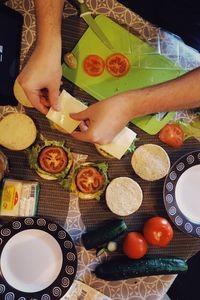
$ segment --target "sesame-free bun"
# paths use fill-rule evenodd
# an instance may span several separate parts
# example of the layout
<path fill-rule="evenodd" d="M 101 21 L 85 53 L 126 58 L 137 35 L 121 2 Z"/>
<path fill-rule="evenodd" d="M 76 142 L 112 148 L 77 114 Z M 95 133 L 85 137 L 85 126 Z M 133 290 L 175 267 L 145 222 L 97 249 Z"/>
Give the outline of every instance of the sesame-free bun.
<path fill-rule="evenodd" d="M 25 114 L 21 113 L 11 113 L 3 118 L 0 122 L 0 145 L 11 150 L 23 150 L 29 147 L 35 141 L 37 133 L 37 130 L 35 125 L 33 121 L 30 117 Z"/>
<path fill-rule="evenodd" d="M 42 178 L 46 180 L 57 180 L 57 178 L 49 175 L 47 174 L 43 174 L 37 171 L 35 172 Z"/>
<path fill-rule="evenodd" d="M 106 202 L 109 209 L 115 214 L 119 216 L 127 216 L 133 213 L 138 210 L 142 203 L 143 197 L 143 193 L 141 188 L 137 182 L 132 179 L 128 177 L 120 177 L 113 179 L 108 186 L 106 190 Z"/>
<path fill-rule="evenodd" d="M 157 145 L 153 144 L 146 144 L 137 148 L 132 155 L 131 164 L 136 174 L 143 179 L 149 181 L 153 181 L 158 180 L 166 176 L 169 171 L 170 167 L 170 160 L 168 155 L 166 151 L 161 147 Z"/>
<path fill-rule="evenodd" d="M 95 147 L 98 153 L 104 157 L 108 159 L 117 159 L 115 157 L 107 153 L 103 150 L 102 150 L 100 145 L 95 144 Z"/>
<path fill-rule="evenodd" d="M 20 103 L 24 106 L 27 107 L 33 107 L 33 106 L 27 97 L 23 89 L 19 83 L 17 79 L 16 78 L 14 85 L 13 90 L 15 97 L 18 101 Z"/>

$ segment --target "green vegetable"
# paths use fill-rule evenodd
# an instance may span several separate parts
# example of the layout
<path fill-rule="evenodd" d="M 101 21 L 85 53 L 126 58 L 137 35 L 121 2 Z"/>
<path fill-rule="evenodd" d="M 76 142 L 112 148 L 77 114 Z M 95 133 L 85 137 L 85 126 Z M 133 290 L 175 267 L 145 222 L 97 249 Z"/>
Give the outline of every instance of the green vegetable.
<path fill-rule="evenodd" d="M 55 178 L 59 180 L 66 177 L 72 165 L 72 155 L 69 148 L 65 147 L 65 141 L 51 141 L 47 140 L 42 137 L 41 136 L 43 144 L 37 144 L 26 151 L 28 155 L 28 159 L 30 168 L 35 170 L 36 172 L 41 174 L 43 175 L 47 175 Z M 43 148 L 47 147 L 48 146 L 55 146 L 62 147 L 65 152 L 66 152 L 68 159 L 68 163 L 66 167 L 62 172 L 54 174 L 49 173 L 40 168 L 38 161 L 39 154 Z"/>
<path fill-rule="evenodd" d="M 117 280 L 123 280 L 125 279 L 139 277 L 155 275 L 174 274 L 187 271 L 188 267 L 187 263 L 183 260 L 175 257 L 165 257 L 151 256 L 135 260 L 127 258 L 120 258 L 104 262 L 96 267 L 95 271 L 95 275 L 99 278 L 106 280 L 112 281 Z"/>
<path fill-rule="evenodd" d="M 184 133 L 184 140 L 185 140 L 192 137 L 196 138 L 199 142 L 200 140 L 200 122 L 195 122 L 195 124 L 191 123 L 192 124 L 182 123 L 179 124 L 182 129 L 183 129 Z"/>
<path fill-rule="evenodd" d="M 140 139 L 136 138 L 135 138 L 129 147 L 125 154 L 125 155 L 129 153 L 133 153 L 134 152 L 136 148 L 136 144 L 135 143 Z"/>
<path fill-rule="evenodd" d="M 97 163 L 85 162 L 87 163 L 83 163 L 78 166 L 74 168 L 73 173 L 72 171 L 69 177 L 68 175 L 68 178 L 63 180 L 60 182 L 65 189 L 73 193 L 77 194 L 79 198 L 84 199 L 93 199 L 100 200 L 100 197 L 105 190 L 108 183 L 109 183 L 107 171 L 108 169 L 108 165 L 105 163 Z M 76 176 L 81 168 L 87 167 L 91 167 L 90 166 L 98 169 L 104 177 L 104 183 L 103 188 L 99 191 L 93 194 L 85 194 L 79 191 L 76 185 Z"/>
<path fill-rule="evenodd" d="M 127 227 L 126 223 L 123 220 L 117 219 L 110 221 L 94 230 L 87 232 L 82 235 L 82 239 L 84 247 L 88 250 L 89 249 L 96 248 L 99 246 L 103 245 L 125 233 L 127 231 Z"/>
<path fill-rule="evenodd" d="M 97 257 L 104 253 L 105 251 L 106 253 L 106 248 L 102 247 L 104 248 L 101 248 L 97 249 L 96 254 Z"/>

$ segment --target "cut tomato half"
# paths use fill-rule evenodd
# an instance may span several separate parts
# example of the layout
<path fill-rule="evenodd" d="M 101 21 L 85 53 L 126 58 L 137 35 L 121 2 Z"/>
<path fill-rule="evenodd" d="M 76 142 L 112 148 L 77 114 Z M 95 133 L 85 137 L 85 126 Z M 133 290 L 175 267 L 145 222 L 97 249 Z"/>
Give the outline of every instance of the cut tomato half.
<path fill-rule="evenodd" d="M 90 55 L 86 57 L 83 63 L 83 66 L 86 73 L 91 76 L 100 76 L 103 72 L 105 67 L 105 63 L 103 59 L 100 56 L 96 55 Z"/>
<path fill-rule="evenodd" d="M 53 173 L 54 174 L 62 172 L 66 167 L 68 162 L 68 160 L 67 153 L 65 152 L 63 148 L 56 146 L 48 146 L 44 148 L 43 148 L 40 153 L 38 158 L 40 167 L 45 171 L 49 173 Z"/>
<path fill-rule="evenodd" d="M 85 168 L 81 168 L 76 176 L 76 184 L 79 191 L 86 194 L 93 194 L 101 190 L 104 184 L 104 176 L 94 167 L 83 167 Z"/>
<path fill-rule="evenodd" d="M 130 66 L 130 64 L 128 58 L 120 53 L 116 53 L 114 54 L 113 54 L 106 59 L 106 67 L 108 71 L 112 76 L 119 77 L 126 75 L 128 73 Z"/>
<path fill-rule="evenodd" d="M 159 139 L 164 143 L 165 143 L 173 148 L 178 148 L 182 146 L 184 142 L 184 132 L 181 127 L 177 124 L 168 124 L 163 128 L 162 128 L 159 134 Z"/>

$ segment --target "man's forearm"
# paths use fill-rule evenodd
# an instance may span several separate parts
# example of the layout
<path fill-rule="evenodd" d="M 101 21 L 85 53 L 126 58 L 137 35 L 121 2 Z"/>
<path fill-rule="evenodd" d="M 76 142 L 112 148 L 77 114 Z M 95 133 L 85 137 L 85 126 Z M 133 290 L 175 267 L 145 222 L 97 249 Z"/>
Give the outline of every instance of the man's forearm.
<path fill-rule="evenodd" d="M 200 68 L 198 68 L 176 79 L 167 82 L 143 89 L 135 90 L 128 92 L 128 99 L 127 104 L 131 109 L 132 115 L 130 115 L 130 119 L 135 117 L 149 114 L 164 111 L 172 111 L 189 108 L 200 107 Z"/>
<path fill-rule="evenodd" d="M 53 48 L 61 49 L 61 26 L 62 14 L 64 2 L 64 0 L 34 0 L 35 4 L 36 15 L 37 29 L 37 41 L 36 46 L 41 48 L 44 49 L 50 50 Z"/>

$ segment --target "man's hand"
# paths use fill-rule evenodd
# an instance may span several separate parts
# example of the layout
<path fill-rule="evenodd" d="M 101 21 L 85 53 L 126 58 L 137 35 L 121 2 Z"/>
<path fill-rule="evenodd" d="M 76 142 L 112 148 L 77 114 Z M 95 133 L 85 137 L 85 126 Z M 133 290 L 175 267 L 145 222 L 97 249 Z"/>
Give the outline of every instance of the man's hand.
<path fill-rule="evenodd" d="M 100 144 L 106 144 L 110 143 L 117 134 L 126 126 L 130 119 L 130 110 L 127 103 L 122 94 L 94 104 L 85 110 L 79 113 L 75 113 L 70 115 L 73 119 L 81 121 L 80 128 L 81 132 L 75 131 L 72 134 L 72 136 L 82 141 Z"/>
<path fill-rule="evenodd" d="M 24 90 L 29 100 L 35 108 L 44 114 L 46 114 L 50 105 L 56 110 L 60 110 L 59 109 L 57 102 L 58 99 L 62 73 L 60 59 L 60 53 L 55 49 L 48 49 L 48 51 L 36 47 L 36 48 L 28 62 L 18 77 L 18 81 Z"/>

